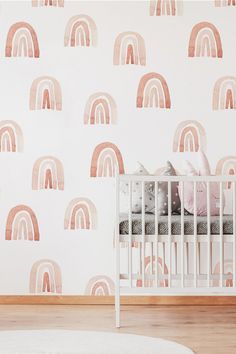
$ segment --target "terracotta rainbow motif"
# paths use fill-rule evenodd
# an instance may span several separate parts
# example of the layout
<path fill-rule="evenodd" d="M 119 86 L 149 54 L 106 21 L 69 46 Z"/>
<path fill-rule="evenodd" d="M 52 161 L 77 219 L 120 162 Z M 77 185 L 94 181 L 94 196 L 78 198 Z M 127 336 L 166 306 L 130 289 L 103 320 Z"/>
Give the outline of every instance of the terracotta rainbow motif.
<path fill-rule="evenodd" d="M 144 40 L 142 36 L 136 32 L 123 32 L 118 35 L 115 41 L 114 47 L 113 60 L 113 65 L 125 65 L 129 64 L 140 65 L 146 65 L 146 53 L 145 44 Z"/>
<path fill-rule="evenodd" d="M 123 159 L 121 154 L 117 146 L 112 143 L 108 142 L 104 142 L 104 143 L 99 144 L 95 149 L 93 153 L 91 164 L 90 175 L 92 177 L 114 177 L 115 175 L 116 168 L 118 169 L 119 173 L 120 174 L 124 174 L 124 168 Z"/>
<path fill-rule="evenodd" d="M 83 229 L 87 229 L 89 230 L 98 228 L 97 227 L 97 213 L 96 208 L 92 201 L 87 198 L 74 198 L 69 204 L 66 210 L 64 224 L 64 228 L 67 229 L 72 230 Z"/>
<path fill-rule="evenodd" d="M 149 10 L 150 16 L 160 16 L 165 15 L 169 16 L 182 15 L 183 9 L 183 2 L 180 0 L 150 0 L 150 5 Z"/>
<path fill-rule="evenodd" d="M 114 295 L 115 291 L 115 286 L 113 281 L 110 277 L 102 275 L 97 275 L 99 276 L 92 277 L 89 281 L 86 287 L 85 294 L 85 295 L 94 296 L 107 296 Z"/>
<path fill-rule="evenodd" d="M 236 6 L 236 0 L 215 0 L 215 6 L 218 7 L 232 6 Z"/>
<path fill-rule="evenodd" d="M 236 175 L 236 156 L 226 156 L 218 161 L 215 174 L 218 175 Z M 223 182 L 224 188 L 229 189 L 231 186 L 231 182 L 225 182 L 224 184 Z"/>
<path fill-rule="evenodd" d="M 201 148 L 204 152 L 206 149 L 206 135 L 205 131 L 203 127 L 199 122 L 192 120 L 188 120 L 180 123 L 177 128 L 175 133 L 173 145 L 173 151 L 176 152 L 196 152 L 200 150 Z"/>
<path fill-rule="evenodd" d="M 117 120 L 117 109 L 116 104 L 114 100 L 109 94 L 103 92 L 99 92 L 90 96 L 86 104 L 84 115 L 84 124 L 92 124 L 90 125 L 99 124 L 104 125 L 111 124 L 115 124 Z"/>
<path fill-rule="evenodd" d="M 35 294 L 51 294 L 49 293 L 58 294 L 62 294 L 62 282 L 61 271 L 59 265 L 55 262 L 51 260 L 47 259 L 43 259 L 34 263 L 31 270 L 30 275 L 30 282 L 29 289 L 30 293 Z"/>
<path fill-rule="evenodd" d="M 33 168 L 32 177 L 32 189 L 34 190 L 45 189 L 64 190 L 64 173 L 63 166 L 59 159 L 51 156 L 45 156 L 38 159 L 35 163 Z"/>
<path fill-rule="evenodd" d="M 225 275 L 229 276 L 224 280 L 223 281 L 223 286 L 226 287 L 232 287 L 233 285 L 233 261 L 231 260 L 224 260 L 224 275 Z M 213 274 L 220 274 L 220 262 L 218 262 L 215 266 Z M 215 287 L 219 287 L 220 285 L 220 281 L 218 280 L 213 280 L 213 286 Z"/>
<path fill-rule="evenodd" d="M 208 22 L 202 22 L 195 25 L 192 30 L 190 37 L 188 51 L 188 57 L 198 57 L 203 56 L 223 58 L 223 53 L 220 35 L 216 27 L 212 24 Z"/>
<path fill-rule="evenodd" d="M 29 106 L 30 110 L 39 110 L 43 109 L 54 110 L 62 110 L 62 97 L 61 88 L 59 83 L 56 79 L 49 76 L 43 76 L 34 80 L 32 84 L 30 89 L 30 93 Z"/>
<path fill-rule="evenodd" d="M 4 120 L 6 121 L 0 121 L 0 152 L 22 152 L 23 150 L 23 136 L 22 131 L 18 124 L 16 122 L 8 120 Z"/>
<path fill-rule="evenodd" d="M 139 108 L 148 107 L 152 107 L 165 108 L 167 109 L 171 108 L 171 101 L 168 86 L 164 78 L 160 74 L 152 72 L 144 75 L 141 79 L 139 85 L 137 95 L 136 106 Z"/>
<path fill-rule="evenodd" d="M 40 7 L 44 6 L 57 7 L 64 7 L 64 0 L 32 0 L 32 7 Z"/>
<path fill-rule="evenodd" d="M 151 258 L 152 257 L 148 256 L 146 257 L 145 258 L 145 274 L 147 274 L 151 275 L 151 274 L 155 275 L 156 269 L 156 258 L 154 255 L 151 263 Z M 162 258 L 158 257 L 158 273 L 159 275 L 164 274 L 168 274 L 168 269 L 165 263 L 163 268 L 163 262 Z M 147 287 L 153 287 L 155 282 L 155 280 L 152 280 L 146 279 L 144 283 L 144 286 Z M 159 282 L 159 286 L 162 287 L 168 287 L 168 280 L 166 279 L 167 280 L 162 280 Z M 142 287 L 142 281 L 140 278 L 137 282 L 136 286 L 138 287 Z"/>
<path fill-rule="evenodd" d="M 35 241 L 39 241 L 40 237 L 38 223 L 37 219 L 35 214 L 31 208 L 25 205 L 19 205 L 13 208 L 12 208 L 8 215 L 6 227 L 5 240 L 22 240 Z"/>
<path fill-rule="evenodd" d="M 25 22 L 17 22 L 10 27 L 7 37 L 5 51 L 5 57 L 15 57 L 19 56 L 40 58 L 39 57 L 40 54 L 38 41 L 37 36 L 35 31 L 31 25 Z"/>
<path fill-rule="evenodd" d="M 213 99 L 212 106 L 213 110 L 217 110 L 222 109 L 220 110 L 229 109 L 236 109 L 236 77 L 230 76 L 226 76 L 217 80 L 214 86 L 213 93 Z"/>
<path fill-rule="evenodd" d="M 97 30 L 96 25 L 92 18 L 86 15 L 76 15 L 69 20 L 66 27 L 64 41 L 64 45 L 67 46 L 73 47 L 80 46 L 84 46 L 88 47 L 97 45 Z"/>

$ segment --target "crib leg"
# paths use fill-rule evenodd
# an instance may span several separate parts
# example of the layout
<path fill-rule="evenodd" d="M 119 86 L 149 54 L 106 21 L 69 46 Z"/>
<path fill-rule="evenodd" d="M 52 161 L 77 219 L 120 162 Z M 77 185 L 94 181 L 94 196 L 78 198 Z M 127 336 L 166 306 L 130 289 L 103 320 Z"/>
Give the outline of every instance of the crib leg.
<path fill-rule="evenodd" d="M 116 328 L 120 328 L 120 296 L 119 291 L 120 290 L 116 289 L 115 300 L 115 306 L 116 322 Z"/>

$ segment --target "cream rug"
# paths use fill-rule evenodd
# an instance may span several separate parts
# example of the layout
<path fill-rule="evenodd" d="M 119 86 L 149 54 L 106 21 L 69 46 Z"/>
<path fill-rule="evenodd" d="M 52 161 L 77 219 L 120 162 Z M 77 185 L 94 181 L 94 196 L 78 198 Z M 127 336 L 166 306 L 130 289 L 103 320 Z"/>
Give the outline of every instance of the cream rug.
<path fill-rule="evenodd" d="M 19 330 L 15 331 L 0 331 L 0 354 L 194 354 L 191 350 L 177 343 L 155 338 L 121 333 L 81 331 L 65 330 Z"/>

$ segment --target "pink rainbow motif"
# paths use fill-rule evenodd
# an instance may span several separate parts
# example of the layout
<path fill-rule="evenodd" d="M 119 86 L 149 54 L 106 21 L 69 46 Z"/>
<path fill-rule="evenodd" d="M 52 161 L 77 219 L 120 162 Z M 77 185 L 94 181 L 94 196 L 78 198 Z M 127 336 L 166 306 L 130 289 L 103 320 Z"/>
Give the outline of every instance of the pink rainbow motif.
<path fill-rule="evenodd" d="M 97 275 L 99 276 L 92 277 L 89 281 L 86 287 L 85 291 L 85 295 L 94 296 L 107 296 L 114 295 L 115 291 L 115 286 L 113 280 L 109 277 L 102 275 Z"/>
<path fill-rule="evenodd" d="M 84 115 L 84 124 L 92 124 L 90 125 L 99 124 L 115 124 L 117 120 L 117 111 L 116 104 L 114 100 L 109 94 L 103 92 L 99 92 L 90 96 L 86 104 Z"/>
<path fill-rule="evenodd" d="M 36 33 L 31 25 L 25 22 L 19 22 L 12 25 L 9 30 L 7 37 L 6 45 L 5 50 L 5 57 L 14 57 L 19 56 L 32 57 L 39 58 L 39 53 L 40 55 L 38 41 Z"/>
<path fill-rule="evenodd" d="M 35 163 L 33 168 L 32 177 L 32 189 L 34 190 L 45 189 L 64 190 L 64 173 L 63 166 L 59 159 L 51 156 L 45 156 L 38 159 Z"/>
<path fill-rule="evenodd" d="M 233 285 L 233 261 L 231 260 L 224 260 L 223 267 L 224 271 L 224 275 L 225 275 L 229 276 L 224 280 L 223 281 L 223 286 L 226 287 L 232 287 Z M 218 262 L 215 266 L 213 274 L 216 275 L 216 274 L 219 275 L 220 273 L 221 268 L 220 266 L 220 262 Z M 213 287 L 219 287 L 220 285 L 220 281 L 218 280 L 213 280 Z"/>
<path fill-rule="evenodd" d="M 46 294 L 50 293 L 55 294 L 62 294 L 62 284 L 61 271 L 59 265 L 55 262 L 51 260 L 47 259 L 43 259 L 34 263 L 31 270 L 30 275 L 30 282 L 29 289 L 30 293 L 35 294 Z"/>
<path fill-rule="evenodd" d="M 218 7 L 232 6 L 236 6 L 236 0 L 215 0 L 215 6 Z"/>
<path fill-rule="evenodd" d="M 97 228 L 97 213 L 96 208 L 92 201 L 87 198 L 74 198 L 69 204 L 66 210 L 64 224 L 64 228 L 69 230 L 84 229 L 92 230 Z"/>
<path fill-rule="evenodd" d="M 206 149 L 206 135 L 205 131 L 203 127 L 199 122 L 192 120 L 188 120 L 180 123 L 177 128 L 174 136 L 173 149 L 174 152 L 196 152 L 200 150 L 201 148 L 204 152 Z"/>
<path fill-rule="evenodd" d="M 165 15 L 169 16 L 182 15 L 183 8 L 182 10 L 183 5 L 182 0 L 150 0 L 150 9 L 149 7 L 150 12 L 150 16 L 160 16 Z"/>
<path fill-rule="evenodd" d="M 77 46 L 84 46 L 88 47 L 97 45 L 97 30 L 96 25 L 92 18 L 86 15 L 79 15 L 72 17 L 68 22 L 68 23 L 66 27 L 64 41 L 64 46 L 76 47 Z"/>
<path fill-rule="evenodd" d="M 190 37 L 189 43 L 188 54 L 189 57 L 198 57 L 203 56 L 223 58 L 223 53 L 220 35 L 217 29 L 213 24 L 206 22 L 202 22 L 195 25 L 192 30 Z"/>
<path fill-rule="evenodd" d="M 151 265 L 151 260 L 150 256 L 146 256 L 148 257 L 145 257 L 145 274 L 147 274 L 151 275 L 151 274 L 155 275 L 156 269 L 156 258 L 157 257 L 153 256 L 152 263 Z M 168 274 L 168 269 L 166 265 L 167 264 L 163 264 L 163 262 L 162 258 L 158 257 L 158 274 Z M 153 280 L 148 280 L 146 279 L 144 283 L 144 286 L 147 287 L 153 287 L 155 281 Z M 168 281 L 167 279 L 165 280 L 161 280 L 160 283 L 160 287 L 168 287 Z M 139 279 L 136 284 L 137 287 L 142 287 L 142 281 L 143 280 Z M 164 265 L 164 269 L 163 270 L 163 265 Z"/>
<path fill-rule="evenodd" d="M 236 175 L 236 156 L 226 156 L 218 161 L 216 168 L 215 174 L 218 175 Z M 223 185 L 225 189 L 230 189 L 231 187 L 231 182 L 224 182 Z"/>
<path fill-rule="evenodd" d="M 236 109 L 236 77 L 229 76 L 225 76 L 217 80 L 214 86 L 213 93 L 213 101 L 212 106 L 213 110 L 217 110 L 222 109 L 220 110 L 229 109 Z"/>
<path fill-rule="evenodd" d="M 40 237 L 38 224 L 37 219 L 35 214 L 31 208 L 25 205 L 19 205 L 13 208 L 12 208 L 8 215 L 6 227 L 5 240 L 22 240 L 35 241 L 39 241 Z"/>
<path fill-rule="evenodd" d="M 146 65 L 146 56 L 145 43 L 143 37 L 139 34 L 135 32 L 124 32 L 119 34 L 115 41 L 114 47 L 113 62 L 114 65 L 124 65 L 129 64 L 142 65 Z"/>
<path fill-rule="evenodd" d="M 48 6 L 53 7 L 64 7 L 64 0 L 32 0 L 32 7 Z"/>
<path fill-rule="evenodd" d="M 49 76 L 43 76 L 34 80 L 32 84 L 30 89 L 30 93 L 29 106 L 30 110 L 39 110 L 43 109 L 60 110 L 62 109 L 62 95 L 60 85 L 56 79 Z"/>
<path fill-rule="evenodd" d="M 141 79 L 139 85 L 137 95 L 136 105 L 138 108 L 149 107 L 155 107 L 164 108 L 168 109 L 171 108 L 171 101 L 168 86 L 164 78 L 160 74 L 152 72 L 144 75 Z"/>
<path fill-rule="evenodd" d="M 114 177 L 116 168 L 118 168 L 119 174 L 124 174 L 124 168 L 123 159 L 121 154 L 118 148 L 113 144 L 109 142 L 105 142 L 98 145 L 95 149 L 92 158 L 90 173 L 91 178 L 92 177 Z"/>
<path fill-rule="evenodd" d="M 0 152 L 22 152 L 23 150 L 23 136 L 22 131 L 18 124 L 13 121 L 7 120 L 0 122 Z"/>

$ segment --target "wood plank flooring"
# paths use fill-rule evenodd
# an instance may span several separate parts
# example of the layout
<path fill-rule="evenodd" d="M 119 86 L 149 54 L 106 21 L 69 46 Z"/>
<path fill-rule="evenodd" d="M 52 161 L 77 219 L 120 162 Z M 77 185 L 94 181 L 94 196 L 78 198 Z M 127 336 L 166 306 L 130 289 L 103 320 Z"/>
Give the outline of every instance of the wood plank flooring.
<path fill-rule="evenodd" d="M 121 316 L 122 326 L 119 330 L 114 327 L 114 307 L 109 305 L 0 305 L 0 330 L 27 329 L 55 329 L 92 330 L 130 333 L 163 338 L 176 341 L 190 347 L 198 354 L 236 354 L 236 306 L 127 306 L 122 306 L 122 312 Z"/>

